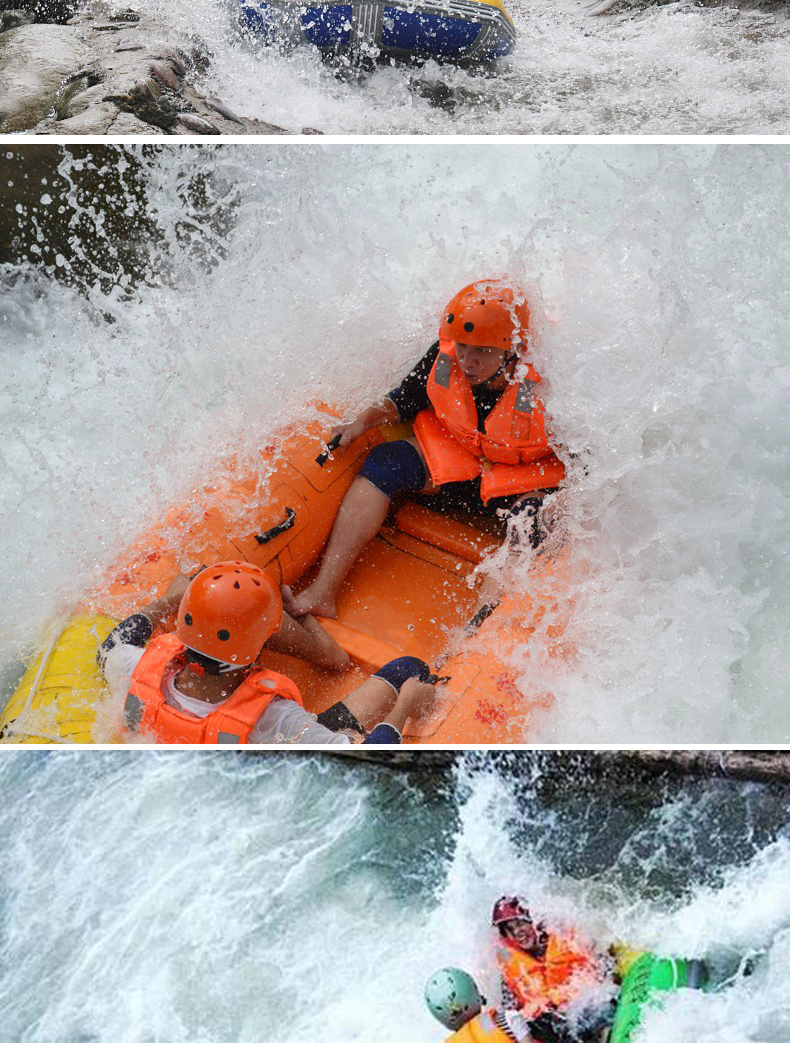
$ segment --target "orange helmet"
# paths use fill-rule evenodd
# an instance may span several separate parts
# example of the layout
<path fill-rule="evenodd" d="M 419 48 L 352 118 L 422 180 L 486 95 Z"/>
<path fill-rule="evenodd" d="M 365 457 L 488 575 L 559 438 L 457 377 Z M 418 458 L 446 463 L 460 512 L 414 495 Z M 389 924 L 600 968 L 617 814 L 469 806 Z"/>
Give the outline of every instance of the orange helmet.
<path fill-rule="evenodd" d="M 191 582 L 180 603 L 176 628 L 177 637 L 189 648 L 213 660 L 237 667 L 251 664 L 256 659 L 264 644 L 282 625 L 283 608 L 280 591 L 266 572 L 257 566 L 241 561 L 227 561 L 204 569 Z"/>
<path fill-rule="evenodd" d="M 508 353 L 518 347 L 519 343 L 526 340 L 529 324 L 529 309 L 524 293 L 504 279 L 484 279 L 468 285 L 452 298 L 447 307 L 440 325 L 440 340 L 458 342 L 479 347 L 496 347 Z"/>

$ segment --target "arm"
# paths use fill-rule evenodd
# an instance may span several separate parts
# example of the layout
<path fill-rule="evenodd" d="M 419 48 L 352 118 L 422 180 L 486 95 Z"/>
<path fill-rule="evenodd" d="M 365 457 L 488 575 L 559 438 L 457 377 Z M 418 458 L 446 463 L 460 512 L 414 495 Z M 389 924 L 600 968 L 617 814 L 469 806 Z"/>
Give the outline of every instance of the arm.
<path fill-rule="evenodd" d="M 139 610 L 139 614 L 144 615 L 149 621 L 153 629 L 163 627 L 174 619 L 183 596 L 193 577 L 180 574 L 174 578 L 165 594 L 160 598 L 153 600 Z"/>
<path fill-rule="evenodd" d="M 281 629 L 266 642 L 265 648 L 307 660 L 321 667 L 334 670 L 346 670 L 351 664 L 349 657 L 337 643 L 311 615 L 304 616 L 298 621 L 285 612 Z"/>
<path fill-rule="evenodd" d="M 386 398 L 362 412 L 353 422 L 336 426 L 332 429 L 330 439 L 340 436 L 339 447 L 345 447 L 373 427 L 386 422 L 397 422 L 399 418 L 397 408 L 391 399 Z"/>
<path fill-rule="evenodd" d="M 99 648 L 97 659 L 102 670 L 104 670 L 108 653 L 117 646 L 125 645 L 144 649 L 156 628 L 163 627 L 174 618 L 181 600 L 191 578 L 183 575 L 178 575 L 171 583 L 165 595 L 148 603 L 137 612 L 126 618 L 113 629 Z"/>
<path fill-rule="evenodd" d="M 438 354 L 438 341 L 418 362 L 396 388 L 391 391 L 382 401 L 373 405 L 363 412 L 351 424 L 339 425 L 332 429 L 331 438 L 341 434 L 340 446 L 345 446 L 371 428 L 385 422 L 411 422 L 421 410 L 429 407 L 430 403 L 427 392 L 428 377 Z"/>

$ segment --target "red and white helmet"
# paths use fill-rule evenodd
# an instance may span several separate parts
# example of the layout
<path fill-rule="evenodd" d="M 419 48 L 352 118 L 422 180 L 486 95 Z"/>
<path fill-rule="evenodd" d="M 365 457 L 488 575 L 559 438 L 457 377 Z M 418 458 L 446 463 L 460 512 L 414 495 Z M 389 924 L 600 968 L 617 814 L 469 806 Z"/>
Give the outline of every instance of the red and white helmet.
<path fill-rule="evenodd" d="M 495 903 L 492 914 L 492 925 L 497 926 L 510 921 L 518 920 L 532 923 L 532 916 L 527 906 L 522 899 L 517 896 L 503 896 Z"/>

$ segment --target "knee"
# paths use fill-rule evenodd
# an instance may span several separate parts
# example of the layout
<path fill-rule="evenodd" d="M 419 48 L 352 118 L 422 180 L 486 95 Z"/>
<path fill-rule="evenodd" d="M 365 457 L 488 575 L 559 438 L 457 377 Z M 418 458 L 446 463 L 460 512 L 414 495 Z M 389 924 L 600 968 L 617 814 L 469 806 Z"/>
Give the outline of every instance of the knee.
<path fill-rule="evenodd" d="M 423 488 L 427 480 L 427 474 L 421 457 L 417 449 L 408 441 L 402 440 L 378 445 L 372 449 L 359 473 L 390 498 L 400 491 L 416 491 Z"/>
<path fill-rule="evenodd" d="M 398 692 L 405 681 L 411 678 L 416 678 L 425 683 L 431 676 L 431 671 L 427 663 L 416 657 L 404 656 L 390 661 L 373 675 L 382 679 L 392 686 Z"/>

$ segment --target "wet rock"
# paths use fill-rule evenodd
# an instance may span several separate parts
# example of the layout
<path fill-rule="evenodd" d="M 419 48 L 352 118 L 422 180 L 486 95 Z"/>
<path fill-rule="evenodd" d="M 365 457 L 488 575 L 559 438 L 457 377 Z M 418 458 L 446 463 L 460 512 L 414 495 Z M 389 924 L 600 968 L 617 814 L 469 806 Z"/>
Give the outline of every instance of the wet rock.
<path fill-rule="evenodd" d="M 103 100 L 115 102 L 121 111 L 134 114 L 140 121 L 168 131 L 175 125 L 179 114 L 177 106 L 168 98 L 164 96 L 157 83 L 150 78 L 139 82 L 127 93 L 119 95 L 107 95 Z"/>
<path fill-rule="evenodd" d="M 178 116 L 178 122 L 191 132 L 203 135 L 220 135 L 222 132 L 213 124 L 208 121 L 190 113 L 181 112 Z"/>
<path fill-rule="evenodd" d="M 127 8 L 125 11 L 116 13 L 109 15 L 107 20 L 111 22 L 117 22 L 136 23 L 141 20 L 141 15 Z"/>
<path fill-rule="evenodd" d="M 74 107 L 76 96 L 85 92 L 92 85 L 88 74 L 83 74 L 75 77 L 62 88 L 56 96 L 55 105 L 56 119 L 61 120 L 66 119 L 77 111 L 83 111 L 84 106 L 79 108 Z"/>
<path fill-rule="evenodd" d="M 210 67 L 212 57 L 203 43 L 194 37 L 175 37 L 167 25 L 158 23 L 156 17 L 129 9 L 118 11 L 102 0 L 87 0 L 66 26 L 40 25 L 17 26 L 0 35 L 0 133 L 33 130 L 39 134 L 152 134 L 269 135 L 289 133 L 285 129 L 262 121 L 240 117 L 217 99 L 202 96 L 199 85 L 200 75 Z M 45 4 L 52 17 L 73 13 L 73 4 L 56 0 L 13 0 L 13 7 L 34 13 Z M 25 29 L 34 34 L 28 39 L 17 36 Z M 57 39 L 60 50 L 53 51 Z"/>
<path fill-rule="evenodd" d="M 152 76 L 166 87 L 174 91 L 180 91 L 183 77 L 170 64 L 164 61 L 155 61 L 150 64 L 150 69 Z"/>
<path fill-rule="evenodd" d="M 243 126 L 243 121 L 233 113 L 226 107 L 220 103 L 212 99 L 206 99 L 205 102 L 210 109 L 228 120 Z"/>
<path fill-rule="evenodd" d="M 0 33 L 4 32 L 10 29 L 15 28 L 21 25 L 32 23 L 34 19 L 32 14 L 23 10 L 5 10 L 0 13 Z"/>
<path fill-rule="evenodd" d="M 7 133 L 31 128 L 53 108 L 59 90 L 63 82 L 77 73 L 87 57 L 87 50 L 74 31 L 69 26 L 51 25 L 23 25 L 0 34 L 0 132 Z"/>

